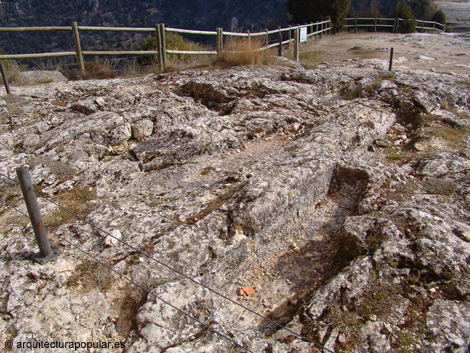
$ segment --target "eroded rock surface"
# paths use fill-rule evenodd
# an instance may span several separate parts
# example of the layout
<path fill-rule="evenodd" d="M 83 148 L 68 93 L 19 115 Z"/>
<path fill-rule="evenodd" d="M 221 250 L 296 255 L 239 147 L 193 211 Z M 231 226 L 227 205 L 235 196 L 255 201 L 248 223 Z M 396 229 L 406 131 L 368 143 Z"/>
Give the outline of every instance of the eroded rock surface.
<path fill-rule="evenodd" d="M 470 252 L 468 135 L 470 94 L 470 77 L 415 71 L 397 71 L 392 75 L 375 68 L 362 66 L 312 70 L 282 66 L 221 69 L 103 81 L 70 82 L 26 87 L 19 96 L 4 98 L 0 142 L 1 200 L 25 212 L 17 185 L 3 176 L 15 178 L 15 168 L 28 163 L 37 191 L 99 227 L 104 233 L 40 197 L 40 204 L 53 246 L 63 253 L 58 259 L 42 267 L 27 260 L 36 249 L 27 220 L 2 203 L 0 208 L 2 257 L 0 271 L 2 279 L 0 332 L 3 340 L 12 339 L 14 344 L 27 340 L 123 341 L 127 352 L 235 352 L 234 344 L 164 303 L 168 302 L 254 352 L 316 351 L 314 345 L 251 313 L 181 275 L 181 273 L 336 352 L 468 351 L 469 339 Z M 135 286 L 81 253 L 71 242 L 143 287 Z"/>

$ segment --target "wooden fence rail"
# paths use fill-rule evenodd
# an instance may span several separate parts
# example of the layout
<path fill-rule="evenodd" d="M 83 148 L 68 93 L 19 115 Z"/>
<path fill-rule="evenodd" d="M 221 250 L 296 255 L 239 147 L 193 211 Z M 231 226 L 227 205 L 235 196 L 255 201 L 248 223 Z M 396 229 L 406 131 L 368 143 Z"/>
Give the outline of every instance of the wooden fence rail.
<path fill-rule="evenodd" d="M 397 32 L 401 21 L 408 21 L 407 19 L 397 18 L 370 18 L 356 17 L 354 18 L 346 18 L 343 27 L 346 28 L 354 28 L 355 32 L 360 28 L 374 28 L 374 32 L 376 32 L 378 28 L 391 28 L 393 32 Z M 428 30 L 434 32 L 434 31 L 445 32 L 447 26 L 436 21 L 415 20 L 417 24 L 416 29 L 422 32 Z"/>
<path fill-rule="evenodd" d="M 45 58 L 75 56 L 78 62 L 81 74 L 85 74 L 85 70 L 83 56 L 115 55 L 129 55 L 133 56 L 144 55 L 157 55 L 159 59 L 159 64 L 162 71 L 166 64 L 166 54 L 173 54 L 196 55 L 216 55 L 223 52 L 224 37 L 245 37 L 249 39 L 256 37 L 264 37 L 264 44 L 260 50 L 266 50 L 271 48 L 278 47 L 280 56 L 282 53 L 282 46 L 295 42 L 295 32 L 305 27 L 308 33 L 307 37 L 313 36 L 317 37 L 330 32 L 332 28 L 330 20 L 320 22 L 303 25 L 291 26 L 274 30 L 252 33 L 241 33 L 224 31 L 220 28 L 215 31 L 205 31 L 173 28 L 167 27 L 163 24 L 158 24 L 153 28 L 121 27 L 112 27 L 80 26 L 75 22 L 70 26 L 30 27 L 0 27 L 0 33 L 15 32 L 22 32 L 69 31 L 73 33 L 75 47 L 75 51 L 26 54 L 10 54 L 0 55 L 0 60 Z M 154 33 L 157 38 L 158 46 L 157 50 L 130 50 L 98 51 L 82 50 L 80 42 L 80 31 L 101 31 L 124 32 L 141 32 Z M 217 51 L 203 50 L 199 51 L 179 50 L 174 50 L 166 49 L 166 40 L 165 33 L 170 32 L 185 34 L 216 36 Z M 270 44 L 270 39 L 273 35 L 277 35 L 275 41 Z M 288 39 L 283 38 L 284 32 L 287 32 Z"/>

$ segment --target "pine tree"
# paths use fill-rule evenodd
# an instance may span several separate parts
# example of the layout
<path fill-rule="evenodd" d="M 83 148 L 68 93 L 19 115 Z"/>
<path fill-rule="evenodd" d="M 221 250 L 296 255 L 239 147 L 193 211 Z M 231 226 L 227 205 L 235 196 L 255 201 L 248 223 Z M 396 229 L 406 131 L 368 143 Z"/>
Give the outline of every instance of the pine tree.
<path fill-rule="evenodd" d="M 398 30 L 402 33 L 410 33 L 416 31 L 416 20 L 412 10 L 410 6 L 403 0 L 403 1 L 397 3 L 395 8 L 390 12 L 390 17 L 399 18 L 404 19 L 400 23 Z"/>
<path fill-rule="evenodd" d="M 443 10 L 442 9 L 438 9 L 434 14 L 432 18 L 432 20 L 438 22 L 442 24 L 446 24 L 446 16 Z"/>
<path fill-rule="evenodd" d="M 302 24 L 323 20 L 330 17 L 333 23 L 334 28 L 337 29 L 341 27 L 342 23 L 348 12 L 350 4 L 350 0 L 287 0 L 286 5 L 287 9 L 292 16 L 292 18 L 295 23 Z"/>

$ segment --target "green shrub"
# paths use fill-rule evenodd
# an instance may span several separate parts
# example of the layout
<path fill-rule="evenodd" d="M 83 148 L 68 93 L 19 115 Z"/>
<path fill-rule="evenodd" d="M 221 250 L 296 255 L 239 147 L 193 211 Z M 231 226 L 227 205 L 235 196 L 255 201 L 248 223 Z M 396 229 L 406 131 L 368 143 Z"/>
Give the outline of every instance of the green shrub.
<path fill-rule="evenodd" d="M 330 17 L 334 28 L 336 31 L 342 27 L 342 23 L 347 14 L 350 7 L 350 0 L 332 0 L 328 1 L 320 0 L 286 0 L 286 7 L 288 11 L 292 16 L 293 22 L 298 24 L 320 21 Z"/>
<path fill-rule="evenodd" d="M 395 9 L 391 11 L 390 16 L 391 17 L 404 19 L 400 23 L 398 30 L 401 33 L 410 33 L 416 31 L 416 21 L 415 17 L 411 8 L 405 1 L 397 2 Z"/>
<path fill-rule="evenodd" d="M 446 24 L 446 16 L 443 10 L 442 9 L 438 9 L 434 14 L 432 18 L 432 21 L 434 21 L 438 22 L 442 24 Z"/>
<path fill-rule="evenodd" d="M 190 41 L 184 38 L 180 35 L 176 33 L 171 32 L 167 32 L 165 36 L 166 42 L 166 50 L 188 50 L 195 51 L 202 50 L 202 46 L 199 44 Z M 158 47 L 157 38 L 151 35 L 141 41 L 141 43 L 136 47 L 136 50 L 148 50 L 157 51 Z M 144 66 L 158 63 L 158 59 L 157 55 L 151 55 L 147 56 L 141 56 L 137 58 L 137 64 Z M 168 56 L 169 61 L 183 61 L 188 59 L 191 55 L 177 54 L 173 54 Z"/>

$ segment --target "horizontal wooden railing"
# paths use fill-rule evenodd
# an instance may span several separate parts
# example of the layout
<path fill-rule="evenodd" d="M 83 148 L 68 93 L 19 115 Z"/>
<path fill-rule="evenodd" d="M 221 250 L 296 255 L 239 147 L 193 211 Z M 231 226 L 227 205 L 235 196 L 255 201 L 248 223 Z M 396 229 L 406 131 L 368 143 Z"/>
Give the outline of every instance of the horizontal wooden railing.
<path fill-rule="evenodd" d="M 27 27 L 0 27 L 0 33 L 13 32 L 26 32 L 69 31 L 73 33 L 75 45 L 75 51 L 22 54 L 8 54 L 0 55 L 0 60 L 48 58 L 57 57 L 76 56 L 80 67 L 80 72 L 85 73 L 83 56 L 116 55 L 129 55 L 133 56 L 144 55 L 158 55 L 160 66 L 163 71 L 166 63 L 166 54 L 205 55 L 217 55 L 223 51 L 224 37 L 265 37 L 264 44 L 260 50 L 265 50 L 279 46 L 279 53 L 282 53 L 282 46 L 295 41 L 296 35 L 303 28 L 308 32 L 307 37 L 322 35 L 331 31 L 331 20 L 325 20 L 320 22 L 282 28 L 253 33 L 248 32 L 244 33 L 224 31 L 220 28 L 215 31 L 194 30 L 173 28 L 167 27 L 163 24 L 159 24 L 152 28 L 118 27 L 79 26 L 75 21 L 71 26 Z M 80 31 L 101 31 L 124 32 L 140 32 L 155 33 L 157 38 L 158 46 L 157 50 L 121 50 L 101 51 L 82 50 L 80 42 Z M 217 36 L 217 50 L 203 50 L 195 51 L 187 50 L 167 49 L 165 35 L 168 32 L 184 34 Z M 278 34 L 275 42 L 270 44 L 269 36 Z M 287 39 L 283 37 L 283 32 L 287 32 Z"/>
<path fill-rule="evenodd" d="M 392 32 L 397 32 L 402 21 L 408 21 L 407 19 L 397 18 L 385 18 L 355 17 L 353 18 L 346 18 L 343 27 L 346 28 L 354 28 L 356 32 L 360 28 L 374 28 L 374 32 L 379 28 L 390 28 Z M 417 19 L 415 24 L 417 24 L 416 29 L 423 32 L 427 30 L 434 31 L 445 32 L 447 26 L 436 21 L 428 21 Z"/>

